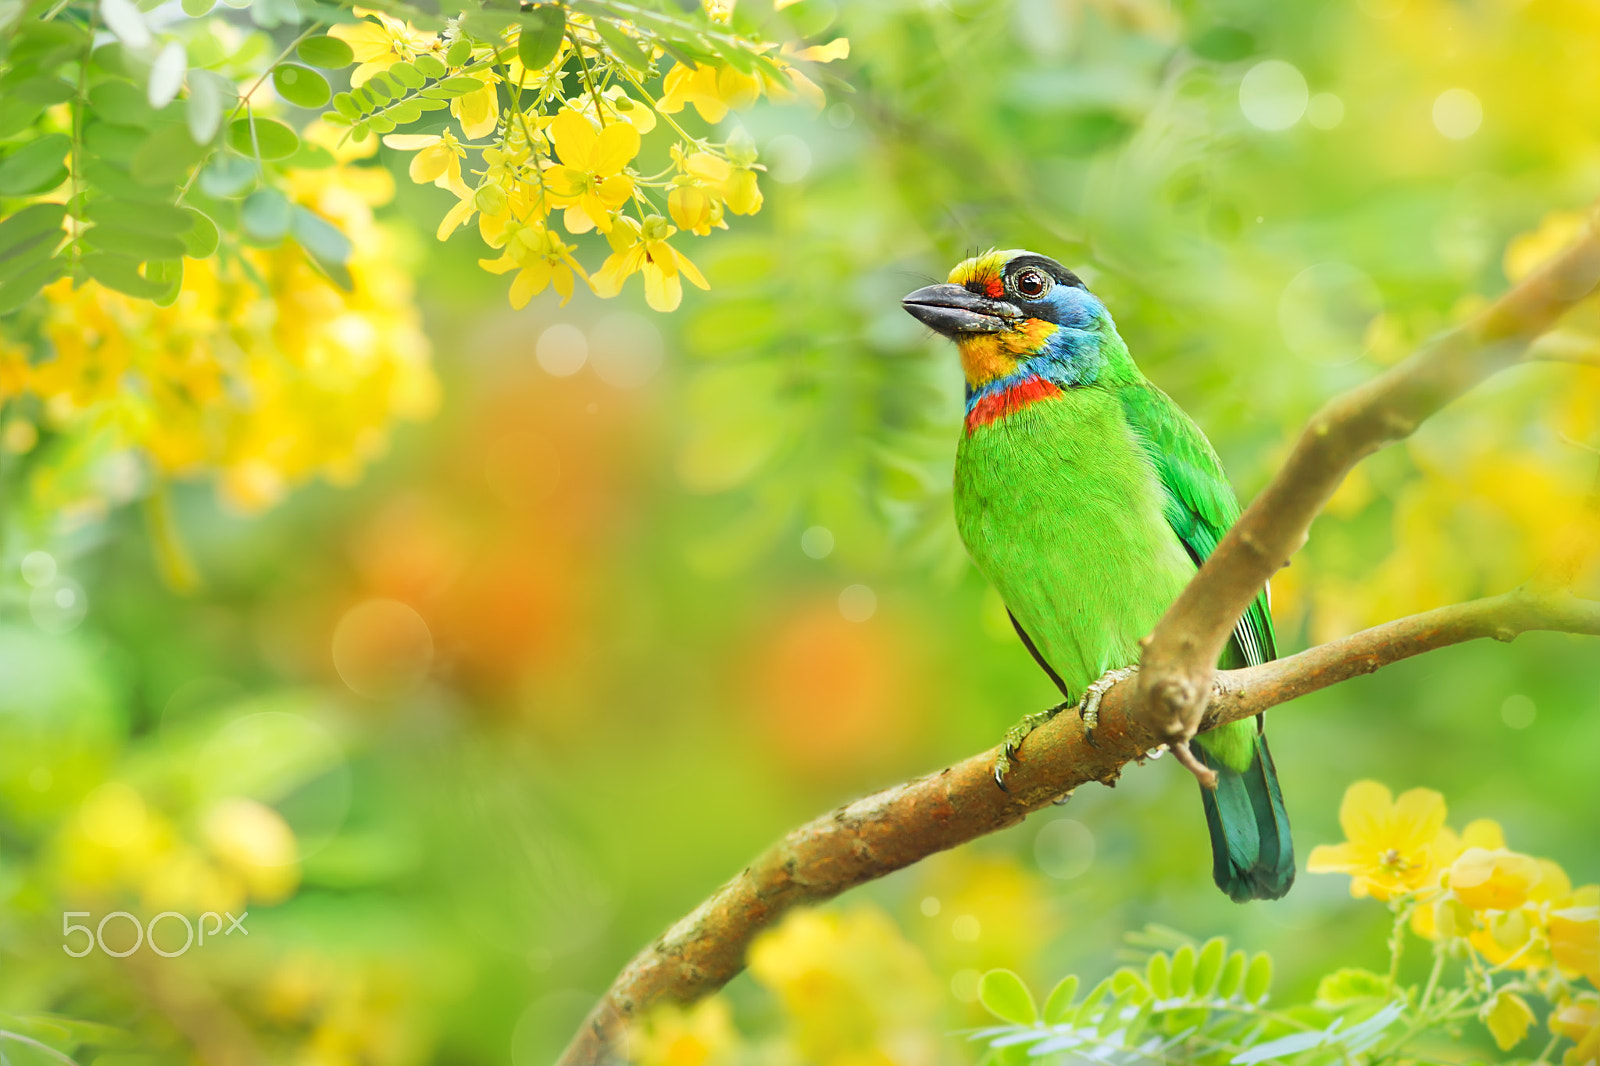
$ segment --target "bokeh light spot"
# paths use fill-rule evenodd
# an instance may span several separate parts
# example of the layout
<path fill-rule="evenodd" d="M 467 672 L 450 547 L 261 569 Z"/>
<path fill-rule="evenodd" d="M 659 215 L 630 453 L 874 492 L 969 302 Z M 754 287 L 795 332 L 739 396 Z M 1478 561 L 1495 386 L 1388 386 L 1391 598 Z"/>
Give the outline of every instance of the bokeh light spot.
<path fill-rule="evenodd" d="M 595 372 L 606 384 L 623 389 L 637 388 L 649 382 L 659 371 L 664 361 L 664 346 L 661 333 L 653 323 L 640 315 L 623 312 L 610 315 L 600 320 L 591 330 L 589 352 Z"/>
<path fill-rule="evenodd" d="M 1323 92 L 1312 95 L 1307 105 L 1306 119 L 1315 128 L 1326 130 L 1332 129 L 1341 124 L 1345 116 L 1345 106 L 1341 97 L 1329 92 Z"/>
<path fill-rule="evenodd" d="M 772 139 L 767 148 L 766 156 L 770 175 L 774 181 L 785 184 L 797 183 L 804 179 L 812 169 L 813 159 L 811 148 L 802 138 L 789 134 L 783 134 Z"/>
<path fill-rule="evenodd" d="M 549 374 L 559 377 L 571 376 L 579 371 L 587 360 L 589 355 L 588 341 L 583 331 L 576 326 L 568 323 L 556 323 L 543 331 L 536 342 L 536 362 Z"/>
<path fill-rule="evenodd" d="M 54 581 L 34 589 L 29 598 L 30 615 L 38 627 L 45 632 L 57 635 L 69 632 L 81 623 L 87 611 L 87 596 L 81 586 L 69 579 L 59 578 Z"/>
<path fill-rule="evenodd" d="M 1530 697 L 1522 694 L 1513 694 L 1506 698 L 1500 708 L 1500 716 L 1503 723 L 1509 728 L 1516 730 L 1526 729 L 1532 725 L 1536 717 L 1537 710 L 1536 705 Z"/>
<path fill-rule="evenodd" d="M 1471 137 L 1480 128 L 1483 118 L 1483 111 L 1481 103 L 1476 95 L 1466 89 L 1454 88 L 1442 92 L 1436 99 L 1432 109 L 1432 116 L 1435 127 L 1447 138 L 1461 140 Z"/>
<path fill-rule="evenodd" d="M 981 923 L 976 916 L 963 914 L 957 917 L 951 923 L 951 935 L 955 940 L 963 942 L 975 942 L 981 937 Z"/>
<path fill-rule="evenodd" d="M 940 913 L 942 907 L 941 902 L 937 896 L 928 896 L 923 898 L 920 904 L 920 910 L 923 915 L 930 918 L 935 917 Z"/>
<path fill-rule="evenodd" d="M 392 599 L 372 599 L 359 604 L 346 612 L 337 625 L 332 640 L 332 656 L 337 673 L 351 690 L 361 695 L 377 699 L 395 698 L 414 690 L 427 677 L 433 658 L 433 640 L 427 624 L 412 607 Z"/>
<path fill-rule="evenodd" d="M 23 578 L 31 587 L 38 587 L 49 584 L 57 576 L 57 563 L 52 555 L 43 551 L 33 551 L 24 556 L 19 567 Z"/>
<path fill-rule="evenodd" d="M 91 841 L 109 848 L 120 848 L 134 844 L 143 839 L 147 816 L 144 801 L 138 792 L 122 782 L 108 782 L 94 790 L 84 801 L 81 811 L 81 822 L 84 833 Z"/>
<path fill-rule="evenodd" d="M 1297 68 L 1288 62 L 1273 59 L 1258 63 L 1246 73 L 1240 84 L 1239 97 L 1241 111 L 1250 123 L 1264 130 L 1275 131 L 1290 128 L 1300 120 L 1308 105 L 1308 88 L 1305 78 Z"/>
<path fill-rule="evenodd" d="M 1304 270 L 1288 283 L 1281 297 L 1278 310 L 1280 329 L 1289 348 L 1297 357 L 1314 364 L 1332 366 L 1350 363 L 1364 355 L 1368 323 L 1383 310 L 1382 297 L 1372 279 L 1355 267 L 1345 263 L 1329 262 L 1314 265 Z"/>
<path fill-rule="evenodd" d="M 840 614 L 847 620 L 853 622 L 865 622 L 873 616 L 877 607 L 877 597 L 871 588 L 863 584 L 853 584 L 845 588 L 839 595 L 838 601 Z"/>
<path fill-rule="evenodd" d="M 823 559 L 833 552 L 835 544 L 835 539 L 831 531 L 826 527 L 818 525 L 807 528 L 801 535 L 800 544 L 803 553 L 813 559 Z"/>
<path fill-rule="evenodd" d="M 1043 873 L 1058 880 L 1072 880 L 1085 874 L 1094 863 L 1095 843 L 1092 831 L 1074 819 L 1061 818 L 1045 823 L 1034 839 L 1034 859 Z"/>

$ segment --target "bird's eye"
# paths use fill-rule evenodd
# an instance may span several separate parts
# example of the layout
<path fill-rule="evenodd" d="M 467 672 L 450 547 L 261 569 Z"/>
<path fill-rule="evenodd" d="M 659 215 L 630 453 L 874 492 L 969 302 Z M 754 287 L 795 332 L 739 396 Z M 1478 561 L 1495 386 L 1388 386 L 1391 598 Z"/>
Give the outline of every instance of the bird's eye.
<path fill-rule="evenodd" d="M 1043 296 L 1051 286 L 1051 280 L 1048 276 L 1037 270 L 1027 269 L 1018 274 L 1014 280 L 1014 286 L 1019 295 L 1029 299 L 1037 299 Z"/>

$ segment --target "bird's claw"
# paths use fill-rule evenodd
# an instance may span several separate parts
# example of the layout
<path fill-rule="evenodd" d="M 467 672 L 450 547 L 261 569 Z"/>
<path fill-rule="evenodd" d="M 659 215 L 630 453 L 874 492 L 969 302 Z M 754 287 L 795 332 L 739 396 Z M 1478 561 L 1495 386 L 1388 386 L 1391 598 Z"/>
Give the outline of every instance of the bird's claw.
<path fill-rule="evenodd" d="M 1074 705 L 1066 701 L 1045 711 L 1029 715 L 1008 731 L 996 756 L 993 771 L 993 777 L 996 784 L 1002 791 L 1009 792 L 1005 780 L 1010 771 L 1013 761 L 1017 761 L 1022 743 L 1035 729 L 1049 721 L 1062 711 Z"/>
<path fill-rule="evenodd" d="M 1080 717 L 1085 727 L 1085 739 L 1092 746 L 1096 746 L 1093 735 L 1094 731 L 1098 724 L 1099 707 L 1106 692 L 1116 684 L 1133 676 L 1139 671 L 1137 665 L 1110 670 L 1088 686 L 1078 706 Z"/>

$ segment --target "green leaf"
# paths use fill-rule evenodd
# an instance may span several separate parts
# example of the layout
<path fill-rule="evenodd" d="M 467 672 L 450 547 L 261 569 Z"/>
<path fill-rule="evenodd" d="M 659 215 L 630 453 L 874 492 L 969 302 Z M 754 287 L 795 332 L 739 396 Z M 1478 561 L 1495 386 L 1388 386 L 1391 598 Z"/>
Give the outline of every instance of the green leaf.
<path fill-rule="evenodd" d="M 1148 984 L 1153 994 L 1160 999 L 1170 999 L 1173 993 L 1172 984 L 1171 961 L 1165 953 L 1157 952 L 1152 954 L 1148 960 L 1146 974 Z"/>
<path fill-rule="evenodd" d="M 0 259 L 0 284 L 28 273 L 52 258 L 58 249 L 60 234 L 58 230 L 54 235 L 47 233 L 36 235 L 32 240 L 12 250 Z"/>
<path fill-rule="evenodd" d="M 314 264 L 345 292 L 353 289 L 353 280 L 347 267 L 354 247 L 348 237 L 334 225 L 303 206 L 295 205 L 291 220 L 291 233 Z"/>
<path fill-rule="evenodd" d="M 235 155 L 219 153 L 200 173 L 198 181 L 202 190 L 211 197 L 222 199 L 234 198 L 244 195 L 255 185 L 258 172 L 253 162 Z"/>
<path fill-rule="evenodd" d="M 405 88 L 386 71 L 379 71 L 372 76 L 365 85 L 375 93 L 388 100 L 398 99 L 405 95 Z"/>
<path fill-rule="evenodd" d="M 1068 975 L 1059 982 L 1050 993 L 1043 1010 L 1043 1020 L 1050 1025 L 1057 1025 L 1067 1020 L 1073 1008 L 1073 1000 L 1078 990 L 1080 981 L 1078 975 Z"/>
<path fill-rule="evenodd" d="M 308 67 L 285 63 L 275 68 L 273 72 L 274 85 L 280 95 L 291 104 L 308 109 L 319 108 L 328 103 L 331 93 L 327 80 L 318 72 Z"/>
<path fill-rule="evenodd" d="M 446 62 L 450 68 L 458 68 L 469 62 L 472 51 L 472 42 L 464 37 L 456 40 L 449 48 L 446 54 Z"/>
<path fill-rule="evenodd" d="M 566 25 L 564 8 L 557 3 L 536 7 L 521 15 L 518 45 L 519 57 L 526 68 L 531 71 L 541 70 L 553 60 L 560 48 Z"/>
<path fill-rule="evenodd" d="M 316 35 L 308 38 L 300 43 L 297 49 L 297 53 L 300 59 L 311 66 L 326 69 L 341 69 L 354 63 L 354 56 L 349 44 L 338 38 L 326 35 Z"/>
<path fill-rule="evenodd" d="M 208 215 L 192 207 L 185 207 L 185 212 L 192 218 L 189 227 L 181 233 L 185 246 L 185 253 L 190 259 L 205 259 L 214 254 L 218 246 L 220 238 L 219 230 L 215 223 Z"/>
<path fill-rule="evenodd" d="M 1243 990 L 1245 999 L 1251 1003 L 1259 1003 L 1265 1000 L 1269 991 L 1272 978 L 1272 963 L 1269 955 L 1264 952 L 1259 952 L 1251 960 L 1246 973 Z"/>
<path fill-rule="evenodd" d="M 178 234 L 191 224 L 190 215 L 181 207 L 132 202 L 106 197 L 97 197 L 87 204 L 83 217 L 98 227 L 115 227 L 158 236 Z"/>
<path fill-rule="evenodd" d="M 65 160 L 72 148 L 71 138 L 64 134 L 57 133 L 45 135 L 20 147 L 0 162 L 0 195 L 21 196 L 47 191 L 60 184 L 67 176 Z"/>
<path fill-rule="evenodd" d="M 1019 1025 L 1035 1025 L 1038 1020 L 1038 1011 L 1032 996 L 1022 979 L 1011 970 L 997 969 L 988 971 L 980 979 L 978 987 L 979 1002 L 992 1014 L 1003 1021 Z"/>
<path fill-rule="evenodd" d="M 25 246 L 33 246 L 42 238 L 47 238 L 53 233 L 59 238 L 66 211 L 64 204 L 34 204 L 21 209 L 0 223 L 0 258 L 6 258 Z"/>
<path fill-rule="evenodd" d="M 1200 952 L 1196 963 L 1194 975 L 1194 994 L 1199 997 L 1209 996 L 1214 988 L 1223 966 L 1226 956 L 1226 941 L 1220 937 L 1214 937 L 1205 943 Z"/>
<path fill-rule="evenodd" d="M 1180 997 L 1186 997 L 1192 994 L 1194 987 L 1194 977 L 1196 965 L 1196 952 L 1192 945 L 1186 943 L 1172 956 L 1171 981 L 1173 994 Z"/>
<path fill-rule="evenodd" d="M 483 88 L 483 82 L 471 77 L 456 76 L 445 79 L 429 89 L 424 90 L 424 94 L 438 98 L 450 98 L 464 96 Z"/>
<path fill-rule="evenodd" d="M 84 147 L 89 154 L 108 161 L 127 164 L 144 144 L 149 133 L 143 129 L 114 125 L 103 122 L 89 122 L 84 131 Z"/>
<path fill-rule="evenodd" d="M 400 102 L 393 105 L 385 111 L 384 116 L 397 125 L 405 125 L 418 120 L 422 115 L 424 108 L 420 101 L 413 99 Z M 443 103 L 438 100 L 432 103 Z"/>
<path fill-rule="evenodd" d="M 173 123 L 161 128 L 147 138 L 132 158 L 129 170 L 134 180 L 144 185 L 165 185 L 182 181 L 204 156 L 206 150 L 196 143 L 186 124 Z"/>
<path fill-rule="evenodd" d="M 414 65 L 410 63 L 403 62 L 392 65 L 385 72 L 407 90 L 419 88 L 423 86 L 428 78 Z"/>
<path fill-rule="evenodd" d="M 183 12 L 192 18 L 199 18 L 204 16 L 214 7 L 216 0 L 182 0 L 181 5 Z"/>
<path fill-rule="evenodd" d="M 1242 985 L 1247 967 L 1247 955 L 1241 950 L 1236 950 L 1229 955 L 1218 981 L 1217 994 L 1220 998 L 1229 999 L 1238 993 Z"/>
<path fill-rule="evenodd" d="M 240 221 L 245 233 L 257 243 L 265 245 L 277 244 L 288 233 L 292 217 L 291 206 L 285 195 L 277 188 L 267 187 L 258 190 L 245 199 L 240 210 Z"/>
<path fill-rule="evenodd" d="M 87 231 L 82 239 L 86 245 L 99 251 L 118 253 L 142 261 L 178 258 L 184 251 L 183 242 L 173 237 L 158 235 L 134 229 L 110 226 L 97 225 Z"/>
<path fill-rule="evenodd" d="M 615 56 L 626 65 L 641 72 L 649 67 L 648 57 L 637 41 L 608 18 L 594 18 L 594 28 Z"/>
<path fill-rule="evenodd" d="M 1321 978 L 1317 987 L 1316 1000 L 1334 1007 L 1341 1007 L 1366 999 L 1387 999 L 1392 993 L 1386 977 L 1360 968 L 1343 968 Z"/>
<path fill-rule="evenodd" d="M 162 294 L 168 286 L 162 282 L 147 280 L 139 270 L 139 260 L 127 256 L 101 252 L 83 255 L 81 263 L 90 276 L 106 287 L 125 294 L 144 299 L 150 299 Z"/>
<path fill-rule="evenodd" d="M 181 290 L 183 271 L 183 263 L 181 257 L 149 262 L 145 265 L 145 277 L 150 283 L 164 286 L 163 290 L 151 299 L 159 306 L 170 306 L 175 303 Z"/>
<path fill-rule="evenodd" d="M 287 158 L 294 153 L 299 144 L 299 137 L 291 127 L 274 119 L 254 117 L 237 119 L 229 124 L 227 132 L 227 143 L 246 158 L 258 158 L 269 161 Z"/>
<path fill-rule="evenodd" d="M 17 310 L 33 299 L 42 288 L 65 273 L 66 265 L 61 258 L 52 258 L 40 262 L 14 277 L 0 284 L 0 315 Z"/>
<path fill-rule="evenodd" d="M 188 66 L 187 51 L 181 42 L 169 41 L 162 48 L 151 68 L 147 85 L 147 98 L 152 108 L 159 111 L 175 100 L 183 84 L 184 74 Z"/>
<path fill-rule="evenodd" d="M 211 71 L 191 68 L 188 81 L 189 89 L 186 111 L 186 120 L 191 136 L 197 144 L 210 145 L 220 127 L 226 101 L 233 90 L 232 84 Z"/>
<path fill-rule="evenodd" d="M 431 53 L 425 53 L 416 57 L 413 61 L 414 67 L 427 78 L 435 79 L 444 77 L 448 72 L 448 68 L 444 61 Z"/>
<path fill-rule="evenodd" d="M 332 103 L 335 110 L 349 121 L 354 122 L 360 118 L 362 111 L 350 93 L 341 92 L 332 96 Z"/>

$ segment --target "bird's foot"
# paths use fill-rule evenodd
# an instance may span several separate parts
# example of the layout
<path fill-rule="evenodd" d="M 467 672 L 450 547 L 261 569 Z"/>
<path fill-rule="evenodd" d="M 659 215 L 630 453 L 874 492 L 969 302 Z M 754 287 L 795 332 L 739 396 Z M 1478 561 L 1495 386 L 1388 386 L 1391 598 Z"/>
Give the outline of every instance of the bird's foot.
<path fill-rule="evenodd" d="M 1053 718 L 1062 711 L 1072 706 L 1070 702 L 1064 702 L 1045 711 L 1029 715 L 1008 731 L 995 759 L 993 774 L 996 785 L 1003 791 L 1010 792 L 1004 780 L 1010 771 L 1013 761 L 1017 761 L 1020 747 L 1029 734 Z"/>
<path fill-rule="evenodd" d="M 1133 676 L 1139 671 L 1137 665 L 1110 670 L 1088 686 L 1078 706 L 1080 717 L 1085 726 L 1085 737 L 1090 745 L 1094 746 L 1093 733 L 1098 724 L 1099 707 L 1105 693 L 1116 684 Z"/>

